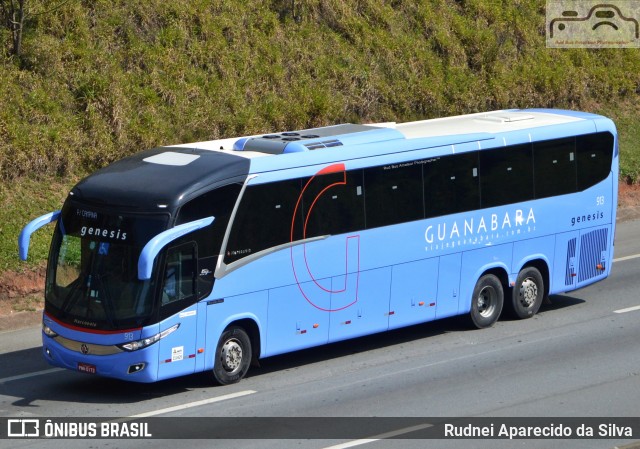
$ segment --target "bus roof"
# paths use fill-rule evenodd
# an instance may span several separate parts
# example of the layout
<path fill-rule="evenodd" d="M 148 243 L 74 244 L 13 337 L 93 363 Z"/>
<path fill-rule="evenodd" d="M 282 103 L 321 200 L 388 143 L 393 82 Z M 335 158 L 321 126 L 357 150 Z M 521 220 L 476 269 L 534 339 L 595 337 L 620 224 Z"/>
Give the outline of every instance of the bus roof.
<path fill-rule="evenodd" d="M 117 161 L 85 178 L 72 189 L 71 194 L 75 199 L 99 206 L 111 206 L 126 210 L 130 208 L 137 210 L 166 210 L 171 211 L 202 191 L 210 189 L 235 178 L 239 183 L 245 180 L 249 170 L 249 160 L 224 152 L 182 148 L 172 148 L 162 147 L 141 152 L 127 158 Z"/>
<path fill-rule="evenodd" d="M 551 109 L 530 109 L 522 110 L 512 109 L 455 116 L 402 123 L 391 122 L 362 125 L 344 124 L 303 130 L 247 136 L 175 145 L 175 147 L 185 147 L 212 150 L 242 150 L 244 157 L 252 158 L 261 156 L 314 150 L 327 147 L 320 145 L 326 140 L 337 140 L 338 145 L 329 145 L 333 147 L 351 144 L 370 143 L 387 140 L 449 136 L 462 134 L 485 133 L 499 134 L 511 131 L 531 129 L 602 117 L 597 115 L 583 112 Z M 276 142 L 288 146 L 289 150 L 277 152 L 273 150 L 263 151 L 267 140 L 273 147 Z M 362 134 L 368 131 L 367 135 Z"/>
<path fill-rule="evenodd" d="M 151 209 L 161 206 L 169 210 L 175 209 L 199 193 L 230 181 L 239 182 L 249 175 L 387 155 L 433 148 L 433 156 L 443 155 L 445 151 L 470 151 L 470 145 L 477 149 L 555 138 L 573 134 L 582 134 L 615 129 L 609 120 L 597 115 L 581 112 L 546 109 L 504 110 L 403 123 L 381 123 L 369 125 L 344 124 L 304 130 L 223 139 L 170 146 L 146 151 L 116 162 L 84 179 L 72 191 L 72 195 L 89 202 L 115 206 Z M 266 182 L 267 178 L 262 177 L 258 182 Z"/>
<path fill-rule="evenodd" d="M 396 128 L 407 138 L 421 138 L 481 132 L 496 134 L 519 130 L 524 130 L 546 126 L 559 125 L 595 117 L 591 114 L 570 112 L 569 111 L 533 110 L 503 110 L 486 113 L 480 113 L 433 119 L 406 123 L 397 125 Z"/>
<path fill-rule="evenodd" d="M 309 166 L 439 147 L 432 152 L 434 156 L 457 151 L 469 151 L 468 143 L 477 143 L 476 149 L 510 145 L 538 140 L 557 138 L 573 134 L 583 134 L 615 129 L 611 121 L 601 116 L 584 112 L 550 109 L 511 109 L 402 123 L 381 123 L 366 125 L 340 125 L 318 128 L 185 144 L 176 146 L 220 151 L 241 156 L 251 160 L 250 173 L 256 174 L 292 168 Z M 608 124 L 598 127 L 596 123 L 603 121 Z"/>

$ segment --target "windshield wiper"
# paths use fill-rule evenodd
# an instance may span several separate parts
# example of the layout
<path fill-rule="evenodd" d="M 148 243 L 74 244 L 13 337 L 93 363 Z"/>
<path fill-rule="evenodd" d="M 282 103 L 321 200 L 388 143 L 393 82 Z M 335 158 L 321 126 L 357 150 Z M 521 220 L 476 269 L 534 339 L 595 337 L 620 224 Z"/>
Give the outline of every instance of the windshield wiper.
<path fill-rule="evenodd" d="M 65 295 L 64 299 L 60 308 L 63 312 L 68 313 L 71 308 L 76 305 L 77 301 L 77 297 L 83 295 L 73 295 L 77 292 L 82 291 L 78 288 L 78 284 L 81 284 L 81 279 L 80 277 L 75 280 L 68 286 L 69 290 L 67 294 Z M 72 303 L 74 296 L 76 298 Z"/>

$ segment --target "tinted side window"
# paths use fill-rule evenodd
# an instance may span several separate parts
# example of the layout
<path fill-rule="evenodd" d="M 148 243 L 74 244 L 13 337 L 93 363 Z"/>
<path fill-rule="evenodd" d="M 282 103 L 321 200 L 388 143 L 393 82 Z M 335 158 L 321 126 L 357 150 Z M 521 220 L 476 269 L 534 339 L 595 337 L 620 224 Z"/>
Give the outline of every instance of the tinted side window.
<path fill-rule="evenodd" d="M 482 207 L 485 208 L 525 201 L 533 199 L 533 173 L 532 152 L 530 143 L 483 151 L 480 152 L 481 198 Z"/>
<path fill-rule="evenodd" d="M 424 214 L 422 179 L 422 165 L 410 162 L 408 163 L 368 168 L 364 170 L 366 209 L 366 228 L 371 228 L 406 222 L 423 218 Z"/>
<path fill-rule="evenodd" d="M 189 239 L 196 240 L 200 257 L 206 257 L 219 255 L 223 239 L 228 223 L 231 214 L 241 188 L 241 184 L 231 184 L 203 194 L 187 203 L 180 209 L 177 220 L 178 225 L 211 216 L 215 217 L 214 221 L 212 225 L 188 235 Z"/>
<path fill-rule="evenodd" d="M 170 248 L 167 253 L 166 265 L 163 279 L 162 300 L 163 305 L 176 301 L 183 300 L 195 295 L 195 279 L 196 269 L 195 248 L 193 245 L 186 244 L 179 247 Z"/>
<path fill-rule="evenodd" d="M 161 318 L 170 316 L 194 303 L 197 297 L 196 294 L 196 275 L 198 267 L 197 260 L 197 246 L 192 242 L 169 248 L 167 252 L 165 266 L 163 274 L 161 294 Z"/>
<path fill-rule="evenodd" d="M 180 209 L 177 219 L 177 225 L 212 216 L 216 217 L 211 225 L 182 237 L 177 243 L 182 242 L 193 241 L 197 244 L 199 272 L 198 281 L 198 296 L 202 298 L 211 292 L 214 281 L 214 273 L 224 237 L 232 211 L 241 188 L 241 184 L 230 184 L 200 195 L 187 203 Z"/>
<path fill-rule="evenodd" d="M 427 161 L 423 164 L 424 176 L 424 193 L 426 218 L 477 209 L 480 205 L 480 196 L 478 170 L 478 152 L 470 152 L 436 158 Z"/>
<path fill-rule="evenodd" d="M 613 149 L 613 135 L 607 132 L 589 134 L 576 137 L 576 144 L 578 163 L 578 190 L 583 190 L 588 188 L 605 179 L 609 174 L 611 170 L 611 166 Z"/>
<path fill-rule="evenodd" d="M 364 229 L 365 225 L 364 214 L 364 195 L 362 170 L 353 170 L 353 171 L 316 175 L 310 182 L 303 196 L 303 207 L 306 224 L 306 238 L 325 235 L 333 235 L 351 232 Z"/>
<path fill-rule="evenodd" d="M 534 158 L 535 198 L 542 198 L 576 192 L 576 167 L 577 169 L 575 146 L 575 138 L 571 138 L 550 140 L 548 141 L 537 142 L 533 143 Z"/>
<path fill-rule="evenodd" d="M 301 185 L 300 180 L 294 179 L 247 187 L 235 217 L 226 250 L 225 263 L 230 263 L 268 248 L 280 245 L 291 241 L 291 226 L 296 203 L 300 195 Z M 296 225 L 293 240 L 301 239 L 301 205 L 297 210 L 298 217 L 295 221 Z"/>

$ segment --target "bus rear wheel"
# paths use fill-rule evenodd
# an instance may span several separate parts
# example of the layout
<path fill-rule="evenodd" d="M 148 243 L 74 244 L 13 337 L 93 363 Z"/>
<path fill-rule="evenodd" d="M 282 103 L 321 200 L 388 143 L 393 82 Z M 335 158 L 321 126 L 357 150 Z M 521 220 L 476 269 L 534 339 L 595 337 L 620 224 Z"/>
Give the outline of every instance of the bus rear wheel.
<path fill-rule="evenodd" d="M 249 368 L 252 356 L 252 350 L 249 337 L 242 327 L 232 326 L 225 330 L 221 336 L 216 349 L 213 373 L 215 380 L 222 385 L 227 385 L 239 382 L 246 374 Z"/>
<path fill-rule="evenodd" d="M 544 284 L 544 280 L 539 270 L 532 266 L 523 268 L 519 273 L 513 290 L 511 305 L 511 310 L 514 316 L 521 319 L 529 318 L 535 315 L 538 311 L 543 301 L 545 289 Z"/>
<path fill-rule="evenodd" d="M 492 326 L 498 319 L 502 311 L 504 300 L 504 290 L 500 281 L 494 274 L 486 274 L 479 279 L 474 289 L 469 317 L 471 324 L 477 328 L 486 328 Z"/>

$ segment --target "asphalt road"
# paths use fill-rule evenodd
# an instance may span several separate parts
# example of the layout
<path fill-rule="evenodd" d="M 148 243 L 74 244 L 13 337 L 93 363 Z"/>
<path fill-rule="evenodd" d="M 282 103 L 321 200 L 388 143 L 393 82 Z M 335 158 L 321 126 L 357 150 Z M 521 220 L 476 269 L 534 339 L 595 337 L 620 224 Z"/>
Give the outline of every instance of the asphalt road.
<path fill-rule="evenodd" d="M 132 384 L 50 368 L 41 357 L 39 327 L 0 334 L 0 417 L 125 417 L 137 415 L 167 417 L 347 417 L 360 416 L 407 417 L 406 426 L 400 418 L 394 425 L 407 437 L 414 417 L 425 417 L 426 422 L 442 417 L 549 417 L 637 417 L 640 422 L 640 308 L 627 310 L 640 305 L 640 220 L 618 225 L 613 273 L 608 280 L 565 295 L 554 296 L 533 319 L 519 321 L 504 319 L 490 329 L 471 331 L 454 318 L 264 360 L 259 368 L 253 368 L 242 383 L 225 387 L 213 387 L 209 375 L 196 375 L 149 385 Z M 612 448 L 640 441 L 640 435 L 633 439 L 565 440 L 409 440 L 351 441 L 344 439 L 284 440 L 96 440 L 88 441 L 0 440 L 0 447 L 171 447 L 184 444 L 190 447 L 295 448 L 360 447 L 367 449 L 394 447 L 425 448 Z M 371 437 L 385 432 L 372 430 Z"/>

